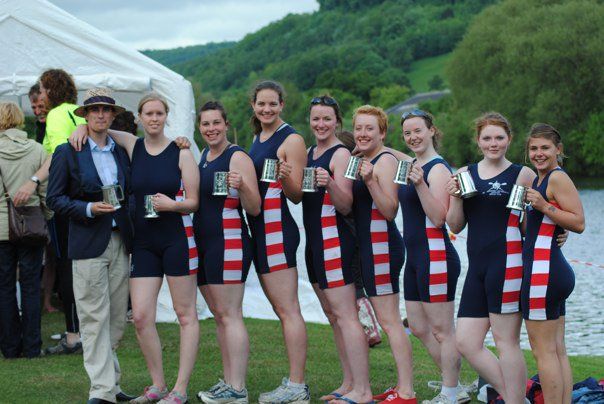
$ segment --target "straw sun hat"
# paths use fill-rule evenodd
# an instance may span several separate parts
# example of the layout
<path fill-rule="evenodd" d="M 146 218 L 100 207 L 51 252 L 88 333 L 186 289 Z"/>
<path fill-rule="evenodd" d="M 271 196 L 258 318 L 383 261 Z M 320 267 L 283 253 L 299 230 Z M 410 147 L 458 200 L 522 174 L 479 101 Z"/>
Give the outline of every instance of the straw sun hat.
<path fill-rule="evenodd" d="M 116 115 L 122 113 L 126 109 L 118 105 L 117 106 L 114 98 L 113 98 L 110 90 L 103 88 L 96 88 L 87 90 L 85 98 L 83 105 L 79 106 L 74 112 L 74 114 L 80 117 L 85 117 L 88 108 L 97 105 L 104 105 L 112 107 L 114 110 Z"/>

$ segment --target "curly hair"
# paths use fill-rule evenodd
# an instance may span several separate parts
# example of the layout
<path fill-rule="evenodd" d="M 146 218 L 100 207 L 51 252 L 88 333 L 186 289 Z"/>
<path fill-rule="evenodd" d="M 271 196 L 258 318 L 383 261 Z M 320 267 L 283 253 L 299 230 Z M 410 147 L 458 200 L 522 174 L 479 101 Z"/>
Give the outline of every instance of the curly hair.
<path fill-rule="evenodd" d="M 61 69 L 50 69 L 41 74 L 39 81 L 46 90 L 49 110 L 65 103 L 77 104 L 77 90 L 72 76 L 68 73 Z"/>

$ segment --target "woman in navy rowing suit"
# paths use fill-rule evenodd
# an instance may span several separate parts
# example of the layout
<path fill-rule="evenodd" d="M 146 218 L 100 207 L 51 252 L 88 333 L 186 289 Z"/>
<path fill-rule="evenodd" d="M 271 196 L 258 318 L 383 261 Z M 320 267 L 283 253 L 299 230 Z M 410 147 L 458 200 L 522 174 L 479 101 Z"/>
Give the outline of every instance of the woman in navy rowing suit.
<path fill-rule="evenodd" d="M 317 143 L 308 149 L 307 167 L 315 167 L 317 192 L 305 192 L 303 198 L 303 213 L 306 242 L 305 256 L 309 279 L 318 297 L 324 311 L 333 329 L 343 373 L 343 383 L 331 393 L 320 398 L 323 402 L 343 396 L 355 398 L 371 396 L 368 369 L 368 347 L 365 335 L 357 313 L 356 296 L 352 268 L 355 245 L 355 240 L 352 230 L 343 217 L 352 211 L 352 182 L 343 177 L 351 154 L 335 134 L 343 122 L 339 106 L 335 99 L 326 95 L 312 98 L 309 113 L 310 126 Z"/>
<path fill-rule="evenodd" d="M 244 402 L 248 400 L 245 380 L 249 350 L 249 341 L 242 315 L 242 304 L 245 282 L 251 262 L 252 246 L 242 209 L 251 215 L 257 215 L 260 210 L 260 199 L 252 161 L 244 150 L 228 141 L 227 132 L 229 124 L 224 107 L 219 102 L 209 101 L 201 107 L 199 115 L 199 127 L 201 135 L 208 146 L 202 151 L 199 165 L 200 181 L 200 206 L 194 217 L 193 223 L 200 261 L 198 276 L 199 288 L 213 315 L 217 325 L 217 336 L 222 355 L 224 378 L 208 390 L 199 392 L 198 397 L 206 403 Z M 215 175 L 218 171 L 228 174 L 224 185 L 228 185 L 228 195 L 214 195 Z"/>
<path fill-rule="evenodd" d="M 435 124 L 431 114 L 417 109 L 402 114 L 401 123 L 403 138 L 408 148 L 415 155 L 408 177 L 408 183 L 400 186 L 399 197 L 403 218 L 403 236 L 407 252 L 404 273 L 404 298 L 410 328 L 414 335 L 420 339 L 441 371 L 443 380 L 441 392 L 434 399 L 424 402 L 435 403 L 462 403 L 469 402 L 470 398 L 465 390 L 457 388 L 461 361 L 455 345 L 454 302 L 457 281 L 460 271 L 460 263 L 458 255 L 450 241 L 445 225 L 446 214 L 449 202 L 449 197 L 444 186 L 450 177 L 451 170 L 447 162 L 438 154 L 437 150 L 441 134 Z"/>
<path fill-rule="evenodd" d="M 392 181 L 396 172 L 397 160 L 393 154 L 384 147 L 388 123 L 387 115 L 381 108 L 365 105 L 356 110 L 353 117 L 353 128 L 356 145 L 362 159 L 359 171 L 360 178 L 353 182 L 353 214 L 356 227 L 361 259 L 361 269 L 365 288 L 376 314 L 379 324 L 388 336 L 397 371 L 397 386 L 385 396 L 376 397 L 386 403 L 416 403 L 412 378 L 412 354 L 410 341 L 404 330 L 399 307 L 399 278 L 405 255 L 403 240 L 394 222 L 398 208 L 398 185 Z M 372 402 L 371 397 L 365 396 L 353 401 L 362 402 Z"/>
<path fill-rule="evenodd" d="M 556 243 L 556 239 L 565 229 L 581 234 L 586 226 L 582 204 L 577 190 L 571 179 L 561 168 L 563 153 L 563 147 L 560 134 L 555 128 L 548 124 L 538 123 L 531 128 L 527 143 L 527 154 L 538 175 L 527 192 L 526 199 L 530 206 L 527 212 L 527 225 L 525 241 L 523 248 L 523 261 L 524 269 L 521 291 L 521 307 L 533 354 L 536 360 L 545 403 L 567 403 L 571 401 L 572 385 L 572 374 L 564 343 L 565 321 L 565 303 L 574 288 L 575 279 L 573 271 Z"/>
<path fill-rule="evenodd" d="M 476 140 L 483 157 L 480 162 L 459 168 L 459 172 L 468 170 L 478 191 L 477 195 L 463 200 L 459 195 L 459 184 L 453 175 L 449 181 L 446 188 L 450 195 L 450 200 L 447 221 L 453 233 L 459 233 L 468 224 L 467 249 L 469 264 L 459 307 L 456 336 L 457 347 L 474 369 L 501 394 L 507 403 L 524 403 L 526 378 L 526 367 L 520 347 L 520 331 L 522 320 L 520 309 L 520 287 L 522 276 L 522 258 L 521 211 L 506 208 L 513 185 L 529 186 L 536 175 L 527 167 L 513 163 L 505 157 L 512 140 L 511 127 L 506 118 L 499 113 L 489 112 L 476 120 Z M 490 328 L 500 357 L 495 356 L 484 344 Z"/>
<path fill-rule="evenodd" d="M 304 320 L 301 314 L 297 292 L 298 286 L 298 278 L 296 264 L 296 253 L 300 239 L 298 227 L 288 208 L 288 201 L 298 204 L 302 199 L 302 173 L 306 163 L 306 149 L 303 138 L 288 124 L 283 121 L 280 115 L 284 106 L 284 91 L 280 84 L 273 81 L 262 81 L 255 86 L 252 93 L 251 104 L 254 113 L 252 120 L 254 131 L 254 138 L 249 154 L 254 164 L 261 200 L 260 214 L 256 216 L 247 215 L 253 241 L 253 261 L 265 293 L 281 322 L 289 363 L 289 377 L 284 377 L 280 386 L 270 392 L 259 395 L 259 403 L 308 403 L 310 399 L 309 389 L 304 380 L 307 346 L 307 338 Z M 278 160 L 277 169 L 278 178 L 276 182 L 268 182 L 260 181 L 266 159 Z"/>

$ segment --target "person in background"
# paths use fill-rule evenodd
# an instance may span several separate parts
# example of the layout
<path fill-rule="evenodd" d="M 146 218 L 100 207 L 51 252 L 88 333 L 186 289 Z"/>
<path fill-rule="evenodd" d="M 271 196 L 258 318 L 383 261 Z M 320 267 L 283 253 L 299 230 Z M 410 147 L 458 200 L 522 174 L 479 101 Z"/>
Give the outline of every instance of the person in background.
<path fill-rule="evenodd" d="M 27 245 L 22 243 L 9 241 L 9 233 L 8 200 L 22 183 L 28 180 L 46 161 L 47 155 L 42 146 L 27 137 L 27 133 L 19 129 L 24 123 L 24 114 L 15 103 L 0 102 L 0 350 L 5 358 L 16 358 L 21 356 L 32 358 L 40 356 L 42 341 L 41 337 L 40 274 L 44 245 Z M 13 200 L 15 206 L 45 206 L 46 186 L 45 180 L 27 200 L 17 203 Z M 19 281 L 21 293 L 21 307 L 22 311 L 20 316 L 16 296 L 17 268 L 19 268 Z M 44 209 L 45 213 L 50 217 L 50 211 Z"/>
<path fill-rule="evenodd" d="M 229 122 L 224 108 L 219 102 L 209 101 L 202 106 L 199 113 L 199 127 L 201 135 L 207 146 L 202 152 L 199 164 L 200 186 L 200 207 L 195 214 L 193 221 L 200 262 L 198 277 L 198 286 L 212 313 L 217 327 L 216 332 L 222 356 L 224 378 L 207 391 L 199 391 L 198 398 L 207 403 L 231 403 L 249 401 L 245 383 L 249 352 L 249 337 L 243 321 L 242 306 L 245 284 L 252 258 L 252 245 L 242 210 L 253 216 L 260 212 L 260 197 L 252 161 L 243 149 L 230 143 L 227 137 Z M 214 195 L 215 175 L 218 171 L 226 174 L 227 195 Z"/>
<path fill-rule="evenodd" d="M 384 145 L 388 127 L 388 117 L 381 108 L 365 105 L 356 109 L 353 118 L 354 137 L 359 155 L 362 159 L 358 173 L 359 177 L 353 184 L 353 211 L 359 245 L 364 286 L 377 316 L 378 322 L 388 336 L 397 371 L 397 383 L 395 388 L 372 398 L 381 402 L 403 404 L 417 402 L 413 388 L 412 348 L 409 339 L 404 330 L 400 313 L 399 276 L 404 259 L 405 249 L 403 240 L 394 220 L 398 210 L 398 185 L 392 181 L 396 173 L 397 159 Z M 363 397 L 362 402 L 370 402 L 371 398 Z M 330 402 L 336 404 L 337 399 Z"/>
<path fill-rule="evenodd" d="M 28 95 L 30 102 L 31 108 L 33 113 L 36 118 L 35 124 L 36 130 L 36 134 L 35 138 L 38 143 L 42 144 L 45 136 L 46 124 L 46 116 L 47 112 L 46 106 L 44 101 L 40 95 L 40 88 L 39 83 L 35 83 L 30 89 Z"/>
<path fill-rule="evenodd" d="M 86 120 L 74 114 L 77 100 L 77 90 L 72 77 L 62 69 L 50 69 L 42 73 L 39 80 L 40 90 L 40 98 L 44 101 L 48 113 L 46 119 L 46 133 L 42 144 L 47 153 L 52 155 L 57 146 L 66 142 L 72 132 L 78 124 L 85 124 Z M 56 346 L 46 348 L 45 354 L 61 354 L 82 353 L 82 347 L 79 332 L 79 322 L 73 293 L 72 268 L 67 251 L 69 227 L 69 219 L 62 214 L 55 214 L 49 226 L 49 231 L 57 254 L 56 269 L 59 295 L 61 299 L 65 316 L 66 333 Z M 49 157 L 43 166 L 32 176 L 31 180 L 22 185 L 15 197 L 20 200 L 32 194 L 39 182 L 48 179 L 50 160 Z"/>
<path fill-rule="evenodd" d="M 56 277 L 56 254 L 50 240 L 44 251 L 44 258 L 42 278 L 43 300 L 44 308 L 48 313 L 58 311 L 51 303 L 52 294 Z M 40 94 L 40 90 L 39 83 L 35 83 L 30 89 L 28 95 L 32 111 L 37 120 L 35 121 L 36 135 L 35 140 L 42 145 L 45 134 L 46 126 L 46 116 L 47 112 L 45 103 Z"/>
<path fill-rule="evenodd" d="M 126 110 L 116 116 L 110 128 L 111 130 L 115 130 L 127 132 L 132 134 L 136 136 L 138 128 L 134 114 L 130 111 Z"/>
<path fill-rule="evenodd" d="M 583 208 L 578 192 L 572 180 L 562 169 L 563 147 L 560 133 L 553 126 L 543 123 L 533 124 L 528 137 L 526 148 L 528 158 L 537 171 L 537 175 L 526 195 L 528 205 L 526 235 L 523 247 L 523 273 L 521 291 L 521 307 L 533 355 L 536 359 L 540 382 L 543 390 L 544 402 L 549 403 L 570 403 L 573 385 L 572 373 L 565 345 L 565 302 L 574 289 L 575 279 L 574 273 L 561 251 L 556 239 L 564 230 L 581 233 L 585 230 L 585 220 Z"/>
<path fill-rule="evenodd" d="M 270 392 L 260 394 L 259 403 L 297 403 L 304 404 L 310 402 L 310 391 L 304 380 L 307 346 L 307 337 L 305 323 L 301 313 L 298 295 L 298 278 L 296 264 L 296 254 L 300 239 L 298 227 L 288 208 L 288 200 L 297 204 L 302 200 L 302 173 L 306 163 L 306 148 L 303 139 L 294 128 L 282 120 L 281 113 L 284 107 L 284 91 L 281 85 L 273 81 L 261 81 L 254 87 L 250 101 L 253 111 L 252 122 L 254 133 L 254 139 L 249 151 L 254 164 L 262 203 L 260 215 L 255 216 L 247 215 L 254 246 L 253 261 L 264 291 L 281 322 L 289 364 L 289 377 L 284 377 L 280 386 Z M 278 180 L 271 183 L 260 181 L 266 159 L 278 160 L 277 168 Z"/>
<path fill-rule="evenodd" d="M 332 327 L 343 373 L 343 381 L 332 393 L 322 396 L 320 400 L 325 401 L 345 397 L 354 401 L 371 399 L 371 389 L 369 384 L 368 349 L 366 338 L 357 311 L 353 269 L 354 252 L 356 243 L 354 234 L 346 223 L 344 215 L 350 214 L 352 205 L 352 184 L 344 175 L 350 156 L 350 152 L 335 135 L 342 124 L 342 118 L 339 106 L 335 99 L 327 95 L 312 98 L 310 104 L 309 123 L 317 144 L 308 149 L 307 167 L 314 168 L 316 180 L 316 192 L 305 192 L 303 196 L 303 219 L 306 236 L 306 245 L 305 254 L 309 280 Z"/>

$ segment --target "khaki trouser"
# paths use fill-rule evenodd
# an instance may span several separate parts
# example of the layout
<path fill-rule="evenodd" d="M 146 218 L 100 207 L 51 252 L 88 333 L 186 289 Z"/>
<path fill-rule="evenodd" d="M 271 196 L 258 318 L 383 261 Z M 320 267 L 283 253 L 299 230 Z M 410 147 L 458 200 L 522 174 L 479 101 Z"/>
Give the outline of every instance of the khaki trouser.
<path fill-rule="evenodd" d="M 98 398 L 112 402 L 116 401 L 116 395 L 119 391 L 120 369 L 115 351 L 125 329 L 128 297 L 129 259 L 124 245 L 118 232 L 113 231 L 105 252 L 100 257 L 73 261 L 73 287 L 77 310 L 80 321 L 80 329 L 83 348 L 84 365 L 91 382 L 89 398 Z"/>

